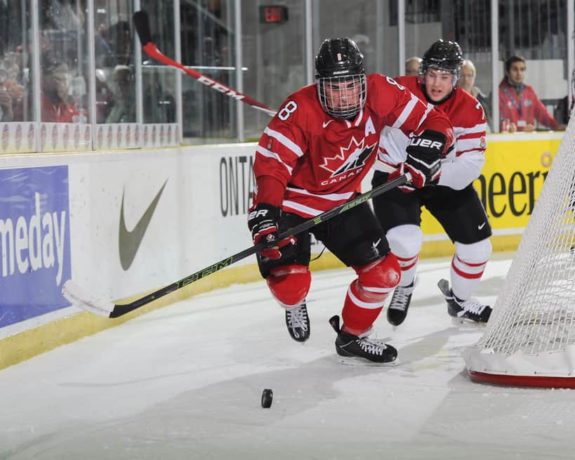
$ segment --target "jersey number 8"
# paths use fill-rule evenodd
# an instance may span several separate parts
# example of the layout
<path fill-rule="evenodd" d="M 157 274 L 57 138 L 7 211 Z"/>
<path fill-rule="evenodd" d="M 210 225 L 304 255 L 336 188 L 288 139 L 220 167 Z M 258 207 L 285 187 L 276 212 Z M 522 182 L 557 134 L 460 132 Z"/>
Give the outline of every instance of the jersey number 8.
<path fill-rule="evenodd" d="M 278 118 L 283 121 L 287 120 L 291 114 L 297 110 L 297 105 L 294 101 L 289 101 L 278 114 Z"/>

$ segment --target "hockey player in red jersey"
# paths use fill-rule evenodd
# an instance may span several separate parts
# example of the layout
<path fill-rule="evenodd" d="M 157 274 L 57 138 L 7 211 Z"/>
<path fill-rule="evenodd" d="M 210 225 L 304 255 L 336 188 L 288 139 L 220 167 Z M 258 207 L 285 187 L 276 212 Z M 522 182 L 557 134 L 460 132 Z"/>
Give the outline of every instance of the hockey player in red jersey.
<path fill-rule="evenodd" d="M 415 190 L 410 187 L 401 187 L 374 199 L 374 210 L 387 236 L 392 252 L 399 260 L 402 274 L 400 284 L 395 290 L 387 312 L 388 322 L 397 326 L 405 320 L 414 289 L 418 259 L 422 244 L 421 217 L 421 207 L 425 206 L 443 227 L 455 246 L 455 252 L 451 265 L 451 289 L 447 280 L 440 280 L 439 286 L 446 298 L 449 314 L 459 319 L 486 323 L 491 313 L 491 308 L 471 297 L 479 282 L 492 251 L 490 240 L 491 230 L 486 213 L 472 183 L 479 176 L 484 163 L 486 121 L 482 107 L 478 100 L 463 90 L 455 87 L 463 59 L 461 48 L 456 42 L 439 40 L 433 44 L 424 55 L 419 76 L 397 78 L 398 83 L 408 88 L 422 100 L 426 100 L 448 116 L 454 126 L 455 144 L 442 160 L 441 176 L 436 184 Z M 382 134 L 373 182 L 374 186 L 381 184 L 401 171 L 406 155 L 407 138 L 400 131 L 386 128 Z"/>
<path fill-rule="evenodd" d="M 415 186 L 420 187 L 436 178 L 440 155 L 453 140 L 452 127 L 445 115 L 433 110 L 390 78 L 379 74 L 366 75 L 362 55 L 354 42 L 346 38 L 324 40 L 316 58 L 316 82 L 301 89 L 288 97 L 265 130 L 257 146 L 254 167 L 257 189 L 247 222 L 255 243 L 266 241 L 267 247 L 257 255 L 259 268 L 276 300 L 284 308 L 288 331 L 294 340 L 302 342 L 310 337 L 310 324 L 306 306 L 306 296 L 310 287 L 310 233 L 306 232 L 280 242 L 277 237 L 279 230 L 286 230 L 335 206 L 348 201 L 359 193 L 362 180 L 374 164 L 380 134 L 384 126 L 393 126 L 407 135 L 416 135 L 413 146 L 409 148 L 405 163 L 415 178 Z M 310 232 L 344 263 L 355 270 L 357 277 L 350 285 L 343 306 L 341 328 L 338 315 L 329 320 L 337 333 L 336 350 L 339 355 L 366 359 L 373 362 L 390 362 L 396 360 L 397 352 L 392 346 L 367 338 L 373 323 L 381 311 L 386 298 L 399 282 L 400 270 L 397 260 L 391 253 L 384 234 L 368 204 L 364 203 L 330 220 L 315 226 Z"/>

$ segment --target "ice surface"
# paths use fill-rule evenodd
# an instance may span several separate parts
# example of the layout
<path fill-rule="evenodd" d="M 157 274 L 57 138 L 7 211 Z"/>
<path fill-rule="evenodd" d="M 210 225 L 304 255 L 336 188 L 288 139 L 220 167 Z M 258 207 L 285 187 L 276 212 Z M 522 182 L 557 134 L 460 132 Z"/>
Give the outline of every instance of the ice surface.
<path fill-rule="evenodd" d="M 115 328 L 58 349 L 0 372 L 0 459 L 274 459 L 570 459 L 574 457 L 575 392 L 568 390 L 517 389 L 474 384 L 467 377 L 460 351 L 479 340 L 483 327 L 452 325 L 436 282 L 449 274 L 449 259 L 423 262 L 407 321 L 394 331 L 382 314 L 376 324 L 377 334 L 398 348 L 400 363 L 393 367 L 341 365 L 334 351 L 335 334 L 327 322 L 331 315 L 339 313 L 347 286 L 353 276 L 349 269 L 315 273 L 308 305 L 311 322 L 311 339 L 303 345 L 290 339 L 285 328 L 283 311 L 274 303 L 263 282 L 235 286 L 208 293 L 143 316 Z M 490 262 L 477 297 L 493 304 L 511 262 L 502 258 Z M 263 388 L 273 388 L 274 400 L 271 409 L 261 409 L 260 400 Z"/>

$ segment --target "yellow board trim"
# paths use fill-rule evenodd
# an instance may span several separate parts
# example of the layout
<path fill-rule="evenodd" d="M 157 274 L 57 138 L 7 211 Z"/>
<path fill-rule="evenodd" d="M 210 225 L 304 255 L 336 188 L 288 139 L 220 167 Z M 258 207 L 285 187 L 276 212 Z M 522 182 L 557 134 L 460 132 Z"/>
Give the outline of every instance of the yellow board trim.
<path fill-rule="evenodd" d="M 83 312 L 45 324 L 0 340 L 0 369 L 16 364 L 65 344 L 71 343 L 79 339 L 118 325 L 143 314 L 188 298 L 194 295 L 228 286 L 232 284 L 257 281 L 260 277 L 256 264 L 246 266 L 235 267 L 224 270 L 171 293 L 131 313 L 119 318 L 112 319 L 100 317 L 90 313 Z M 120 300 L 129 302 L 147 293 Z"/>

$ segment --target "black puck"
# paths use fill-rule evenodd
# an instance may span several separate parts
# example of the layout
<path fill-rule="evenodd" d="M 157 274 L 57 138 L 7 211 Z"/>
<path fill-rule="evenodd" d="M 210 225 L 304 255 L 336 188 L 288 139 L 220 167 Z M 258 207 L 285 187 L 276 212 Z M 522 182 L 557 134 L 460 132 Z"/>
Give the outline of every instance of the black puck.
<path fill-rule="evenodd" d="M 272 404 L 273 398 L 273 391 L 270 389 L 264 389 L 262 393 L 261 400 L 261 406 L 264 408 L 270 408 Z"/>

